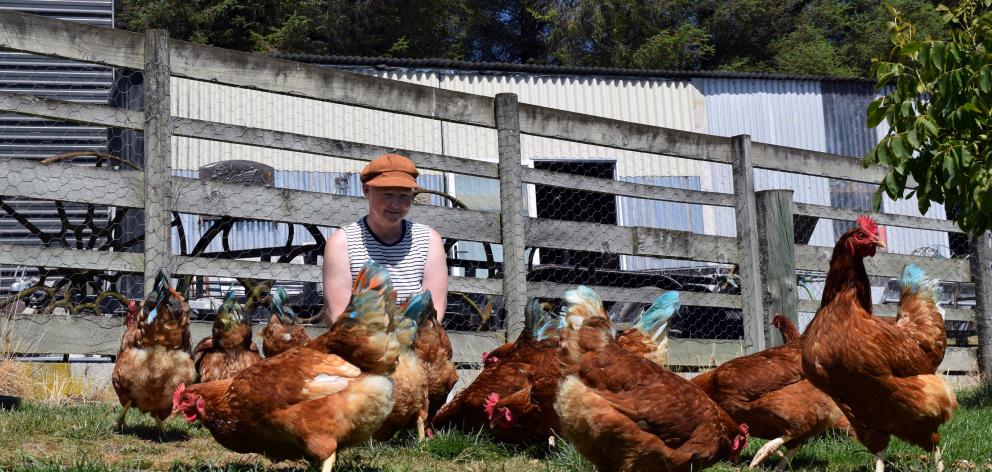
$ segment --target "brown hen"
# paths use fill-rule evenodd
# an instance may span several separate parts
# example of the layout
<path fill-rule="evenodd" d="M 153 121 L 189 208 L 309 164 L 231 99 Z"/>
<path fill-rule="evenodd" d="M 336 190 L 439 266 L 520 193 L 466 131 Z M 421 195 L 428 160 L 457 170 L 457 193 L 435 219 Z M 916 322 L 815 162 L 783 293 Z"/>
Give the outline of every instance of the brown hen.
<path fill-rule="evenodd" d="M 255 344 L 252 340 L 252 329 L 244 313 L 241 305 L 237 303 L 235 291 L 231 290 L 227 294 L 223 303 L 217 312 L 212 328 L 212 334 L 199 342 L 193 351 L 193 359 L 197 374 L 198 383 L 231 378 L 242 370 L 260 361 L 261 357 Z"/>

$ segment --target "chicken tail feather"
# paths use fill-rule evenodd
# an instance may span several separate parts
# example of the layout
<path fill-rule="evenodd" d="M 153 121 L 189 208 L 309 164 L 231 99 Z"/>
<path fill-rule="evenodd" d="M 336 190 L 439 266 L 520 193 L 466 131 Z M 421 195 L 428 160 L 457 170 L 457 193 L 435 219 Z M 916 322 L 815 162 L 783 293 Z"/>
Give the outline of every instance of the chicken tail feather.
<path fill-rule="evenodd" d="M 922 298 L 927 298 L 935 301 L 941 290 L 938 279 L 927 278 L 925 271 L 920 267 L 914 263 L 908 263 L 904 268 L 902 278 L 897 282 L 904 293 L 916 293 Z"/>
<path fill-rule="evenodd" d="M 386 311 L 386 304 L 390 293 L 395 292 L 386 268 L 370 260 L 363 267 L 357 275 L 353 286 L 351 302 L 348 317 L 361 320 L 364 325 L 380 330 L 384 330 L 389 326 L 390 321 Z"/>
<path fill-rule="evenodd" d="M 402 318 L 394 320 L 396 327 L 395 326 L 396 337 L 401 346 L 411 347 L 416 337 L 418 324 L 430 322 L 430 317 L 436 316 L 436 312 L 433 308 L 432 298 L 429 290 L 424 290 L 411 296 L 404 305 Z"/>
<path fill-rule="evenodd" d="M 666 331 L 669 319 L 676 313 L 680 306 L 680 301 L 678 292 L 674 291 L 668 291 L 657 297 L 652 305 L 638 317 L 633 326 L 649 336 L 654 342 L 658 342 L 661 337 Z"/>
<path fill-rule="evenodd" d="M 565 322 L 574 329 L 580 328 L 585 320 L 594 317 L 599 317 L 608 318 L 603 307 L 602 301 L 596 292 L 584 285 L 580 285 L 574 290 L 569 290 L 565 292 L 564 297 L 568 305 L 565 312 Z"/>

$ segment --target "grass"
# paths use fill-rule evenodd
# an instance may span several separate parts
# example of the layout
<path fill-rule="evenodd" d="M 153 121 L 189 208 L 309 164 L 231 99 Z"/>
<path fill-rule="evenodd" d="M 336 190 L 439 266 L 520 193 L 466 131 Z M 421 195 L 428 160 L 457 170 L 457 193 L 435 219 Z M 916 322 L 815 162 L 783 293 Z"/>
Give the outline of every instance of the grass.
<path fill-rule="evenodd" d="M 166 423 L 167 441 L 160 441 L 154 420 L 131 411 L 124 433 L 114 431 L 113 424 L 120 407 L 108 402 L 73 404 L 30 401 L 13 410 L 0 412 L 0 471 L 110 471 L 153 470 L 183 472 L 229 471 L 246 472 L 277 470 L 291 472 L 316 471 L 319 467 L 300 462 L 273 464 L 260 456 L 233 453 L 219 446 L 202 427 L 174 419 Z M 384 443 L 371 443 L 341 452 L 335 470 L 358 472 L 387 471 L 511 471 L 515 472 L 558 471 L 591 472 L 595 469 L 562 439 L 554 449 L 541 445 L 526 447 L 495 443 L 483 434 L 441 431 L 432 439 L 419 444 L 410 433 Z M 973 390 L 959 394 L 961 407 L 956 418 L 942 429 L 945 464 L 948 471 L 992 470 L 992 397 L 992 390 Z M 872 456 L 859 444 L 844 437 L 835 435 L 817 438 L 805 446 L 794 459 L 791 471 L 871 471 Z M 895 439 L 889 449 L 888 471 L 934 471 L 924 452 Z M 749 459 L 764 441 L 754 439 L 741 457 Z M 729 463 L 721 463 L 709 470 L 733 471 L 741 469 Z"/>

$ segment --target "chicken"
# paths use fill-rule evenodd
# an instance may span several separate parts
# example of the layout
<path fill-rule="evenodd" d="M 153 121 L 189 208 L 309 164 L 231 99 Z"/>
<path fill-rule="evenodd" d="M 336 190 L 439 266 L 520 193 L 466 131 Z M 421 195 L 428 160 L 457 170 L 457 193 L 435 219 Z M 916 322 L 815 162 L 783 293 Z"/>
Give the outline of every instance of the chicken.
<path fill-rule="evenodd" d="M 946 341 L 943 324 L 936 302 L 936 281 L 927 280 L 919 266 L 907 265 L 899 282 L 902 292 L 895 324 L 876 321 L 862 305 L 860 281 L 868 279 L 862 257 L 874 255 L 879 241 L 872 220 L 864 219 L 853 229 L 842 236 L 834 248 L 825 288 L 835 295 L 824 302 L 807 329 L 802 342 L 802 365 L 805 376 L 811 383 L 831 396 L 846 415 L 860 442 L 875 455 L 875 471 L 884 471 L 884 453 L 892 434 L 933 453 L 937 470 L 944 470 L 940 455 L 938 427 L 949 420 L 957 408 L 957 401 L 950 387 L 935 371 L 943 357 Z"/>
<path fill-rule="evenodd" d="M 775 470 L 783 470 L 806 440 L 831 428 L 845 429 L 846 425 L 843 414 L 831 398 L 803 378 L 801 362 L 802 347 L 798 333 L 789 319 L 778 314 L 773 319 L 773 325 L 782 330 L 783 338 L 792 340 L 785 344 L 727 361 L 716 368 L 694 377 L 691 382 L 698 386 L 736 421 L 748 424 L 752 435 L 769 440 L 755 455 L 749 466 L 757 467 L 783 444 L 787 450 Z"/>
<path fill-rule="evenodd" d="M 137 303 L 129 303 L 125 331 L 112 374 L 112 384 L 123 408 L 116 422 L 117 429 L 122 430 L 127 413 L 132 406 L 156 419 L 161 436 L 165 437 L 163 422 L 171 412 L 171 395 L 178 385 L 195 380 L 195 371 L 190 355 L 189 308 L 184 298 L 169 285 L 169 277 L 163 270 L 157 274 L 154 288 L 146 297 L 139 309 Z"/>
<path fill-rule="evenodd" d="M 423 316 L 418 324 L 418 334 L 414 345 L 414 349 L 427 379 L 429 406 L 427 420 L 431 420 L 447 399 L 451 391 L 458 380 L 458 375 L 453 361 L 453 349 L 449 337 L 441 324 L 437 319 L 437 314 L 433 305 L 429 305 L 425 311 Z"/>
<path fill-rule="evenodd" d="M 400 351 L 398 363 L 395 371 L 390 377 L 394 382 L 392 411 L 372 438 L 380 440 L 389 440 L 398 432 L 416 426 L 419 440 L 424 440 L 429 407 L 428 392 L 428 380 L 424 364 L 415 351 L 413 337 L 406 337 L 399 339 Z M 420 326 L 431 318 L 436 321 L 436 315 L 429 291 L 423 291 L 409 298 L 403 307 L 404 317 L 418 320 L 417 342 L 419 340 Z"/>
<path fill-rule="evenodd" d="M 784 343 L 787 344 L 799 340 L 800 334 L 791 319 L 781 314 L 776 313 L 773 318 L 772 325 L 780 331 Z"/>
<path fill-rule="evenodd" d="M 266 357 L 272 357 L 285 351 L 302 345 L 310 340 L 303 326 L 296 323 L 296 315 L 288 303 L 288 296 L 282 287 L 277 287 L 271 294 L 270 308 L 272 313 L 268 322 L 261 332 L 263 343 L 263 351 Z"/>
<path fill-rule="evenodd" d="M 561 431 L 580 453 L 602 471 L 679 471 L 700 470 L 724 458 L 734 458 L 747 445 L 748 427 L 735 421 L 697 387 L 675 374 L 639 355 L 621 348 L 614 338 L 611 324 L 597 295 L 589 288 L 581 286 L 576 290 L 567 292 L 566 299 L 569 303 L 561 332 L 560 355 L 565 377 L 560 386 L 554 408 L 560 418 Z"/>
<path fill-rule="evenodd" d="M 525 317 L 525 328 L 510 349 L 503 349 L 504 354 L 499 360 L 483 370 L 471 385 L 457 393 L 452 400 L 440 408 L 432 423 L 435 428 L 450 426 L 459 427 L 469 430 L 489 429 L 497 440 L 516 443 L 523 443 L 546 439 L 557 429 L 557 417 L 552 408 L 554 396 L 560 378 L 560 366 L 557 358 L 558 338 L 546 334 L 545 339 L 538 341 L 534 332 L 551 328 L 551 323 L 541 321 L 543 311 L 539 302 L 533 301 L 528 307 Z"/>
<path fill-rule="evenodd" d="M 231 290 L 226 294 L 225 299 L 217 313 L 212 328 L 212 335 L 204 338 L 194 347 L 193 358 L 198 382 L 205 382 L 232 377 L 242 370 L 260 361 L 261 357 L 256 344 L 252 341 L 252 329 L 241 305 L 237 303 L 235 291 Z"/>
<path fill-rule="evenodd" d="M 353 286 L 352 299 L 348 309 L 327 332 L 300 347 L 266 359 L 240 372 L 234 378 L 177 388 L 173 397 L 173 412 L 190 421 L 200 420 L 222 446 L 241 453 L 261 453 L 274 460 L 305 458 L 321 462 L 323 472 L 331 472 L 339 449 L 365 442 L 375 433 L 393 409 L 393 382 L 390 377 L 397 367 L 401 341 L 416 336 L 416 320 L 406 318 L 401 320 L 391 319 L 386 310 L 388 294 L 394 290 L 384 267 L 369 261 L 360 271 Z"/>

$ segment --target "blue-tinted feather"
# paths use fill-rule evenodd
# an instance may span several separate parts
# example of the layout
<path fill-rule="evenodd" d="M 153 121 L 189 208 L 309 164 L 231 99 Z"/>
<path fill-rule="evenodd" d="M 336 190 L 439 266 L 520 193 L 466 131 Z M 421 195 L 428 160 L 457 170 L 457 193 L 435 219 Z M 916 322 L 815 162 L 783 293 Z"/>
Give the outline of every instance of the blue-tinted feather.
<path fill-rule="evenodd" d="M 676 313 L 680 306 L 680 301 L 678 292 L 674 291 L 668 291 L 657 297 L 652 305 L 640 315 L 639 319 L 634 323 L 634 327 L 649 335 L 655 342 L 662 335 L 667 327 L 668 320 Z"/>

